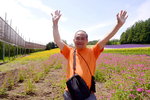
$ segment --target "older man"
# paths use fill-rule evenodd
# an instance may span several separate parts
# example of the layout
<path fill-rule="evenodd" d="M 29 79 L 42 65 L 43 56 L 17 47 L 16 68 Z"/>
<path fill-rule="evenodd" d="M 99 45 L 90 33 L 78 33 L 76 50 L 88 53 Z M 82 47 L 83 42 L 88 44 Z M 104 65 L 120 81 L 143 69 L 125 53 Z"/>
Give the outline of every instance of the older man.
<path fill-rule="evenodd" d="M 116 17 L 117 17 L 117 23 L 111 32 L 106 35 L 103 39 L 99 41 L 91 48 L 87 48 L 86 46 L 88 42 L 88 35 L 84 30 L 80 30 L 76 32 L 73 40 L 75 45 L 75 49 L 71 47 L 70 47 L 61 40 L 59 33 L 58 26 L 58 22 L 61 16 L 60 11 L 56 10 L 54 14 L 50 14 L 52 15 L 53 27 L 53 34 L 54 40 L 58 47 L 60 48 L 61 52 L 65 57 L 68 61 L 67 72 L 67 80 L 71 78 L 73 76 L 74 72 L 73 68 L 74 58 L 74 50 L 76 50 L 76 68 L 75 73 L 82 77 L 82 78 L 85 82 L 89 89 L 90 89 L 92 84 L 91 83 L 91 76 L 94 76 L 95 71 L 96 67 L 96 61 L 98 57 L 101 53 L 102 52 L 104 47 L 109 40 L 113 37 L 122 26 L 125 22 L 128 16 L 127 17 L 127 12 L 122 10 L 118 13 Z M 72 98 L 67 88 L 66 91 L 64 93 L 64 99 L 67 100 L 71 100 L 75 98 Z M 84 100 L 96 100 L 96 96 L 94 95 L 94 91 L 91 91 L 91 95 L 87 98 Z"/>

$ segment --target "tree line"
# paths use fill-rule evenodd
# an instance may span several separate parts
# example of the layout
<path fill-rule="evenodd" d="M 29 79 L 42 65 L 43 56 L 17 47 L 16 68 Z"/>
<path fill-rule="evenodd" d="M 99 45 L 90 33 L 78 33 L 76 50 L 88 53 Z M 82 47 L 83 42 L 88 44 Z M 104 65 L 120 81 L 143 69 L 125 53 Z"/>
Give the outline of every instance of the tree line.
<path fill-rule="evenodd" d="M 123 32 L 120 38 L 120 43 L 123 44 L 150 44 L 150 18 L 144 21 L 139 21 L 137 22 L 126 30 L 127 31 Z"/>
<path fill-rule="evenodd" d="M 109 40 L 107 43 L 107 45 L 116 45 L 120 44 L 120 40 L 118 39 L 112 39 L 114 40 Z M 89 40 L 88 45 L 94 45 L 100 40 L 92 40 L 94 41 L 90 41 Z"/>
<path fill-rule="evenodd" d="M 57 44 L 53 42 L 49 42 L 46 46 L 46 50 L 55 49 L 53 48 L 58 48 Z M 115 45 L 119 44 L 119 40 L 117 39 L 112 39 L 114 40 L 110 40 L 107 44 L 108 45 Z M 99 41 L 97 40 L 92 40 L 94 41 L 90 41 L 89 40 L 88 45 L 93 45 L 97 43 Z M 66 40 L 62 40 L 66 43 L 67 44 Z M 70 46 L 72 46 L 71 44 Z"/>

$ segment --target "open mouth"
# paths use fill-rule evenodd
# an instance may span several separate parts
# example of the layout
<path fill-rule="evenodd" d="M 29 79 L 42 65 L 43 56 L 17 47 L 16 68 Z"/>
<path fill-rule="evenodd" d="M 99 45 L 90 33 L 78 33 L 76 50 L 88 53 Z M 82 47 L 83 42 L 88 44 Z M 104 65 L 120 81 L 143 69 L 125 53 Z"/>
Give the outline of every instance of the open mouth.
<path fill-rule="evenodd" d="M 77 45 L 83 45 L 83 43 L 77 43 Z"/>
<path fill-rule="evenodd" d="M 77 44 L 78 46 L 82 46 L 84 44 Z"/>

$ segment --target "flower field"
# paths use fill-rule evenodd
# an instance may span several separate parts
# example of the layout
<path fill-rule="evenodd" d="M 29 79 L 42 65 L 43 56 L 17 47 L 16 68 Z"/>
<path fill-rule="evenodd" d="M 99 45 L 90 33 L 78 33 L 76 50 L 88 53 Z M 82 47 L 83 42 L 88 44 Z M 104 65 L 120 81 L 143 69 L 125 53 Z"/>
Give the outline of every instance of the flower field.
<path fill-rule="evenodd" d="M 60 49 L 54 49 L 48 51 L 40 52 L 31 54 L 31 55 L 20 58 L 18 58 L 14 61 L 0 66 L 0 72 L 4 73 L 3 80 L 0 75 L 1 82 L 0 80 L 0 99 L 5 100 L 9 99 L 22 100 L 40 100 L 42 97 L 46 100 L 62 100 L 62 94 L 65 88 L 65 72 L 67 63 L 63 56 L 59 53 Z M 131 48 L 109 49 L 105 49 L 103 53 L 99 57 L 96 64 L 97 68 L 95 73 L 95 77 L 97 82 L 96 86 L 97 90 L 96 95 L 98 100 L 150 100 L 150 47 L 139 47 L 137 48 Z M 19 87 L 17 87 L 16 84 L 23 84 Z M 17 68 L 17 71 L 13 70 Z M 35 94 L 33 95 L 30 94 Z"/>
<path fill-rule="evenodd" d="M 109 89 L 109 91 L 111 95 L 109 96 L 102 94 L 101 97 L 103 99 L 122 100 L 146 100 L 150 99 L 150 56 L 142 55 L 127 55 L 115 54 L 111 54 L 103 53 L 99 58 L 97 61 L 97 68 L 96 75 L 96 79 L 101 82 L 104 82 L 104 86 Z"/>

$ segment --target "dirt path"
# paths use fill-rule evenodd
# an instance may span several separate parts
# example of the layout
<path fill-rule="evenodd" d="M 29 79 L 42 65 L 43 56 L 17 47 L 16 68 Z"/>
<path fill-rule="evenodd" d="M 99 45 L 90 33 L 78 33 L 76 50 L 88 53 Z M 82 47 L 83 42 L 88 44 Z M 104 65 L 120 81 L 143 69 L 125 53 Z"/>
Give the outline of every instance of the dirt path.
<path fill-rule="evenodd" d="M 96 94 L 97 100 L 110 100 L 109 97 L 110 99 L 111 95 L 110 91 L 106 88 L 105 89 L 104 83 L 96 82 Z"/>
<path fill-rule="evenodd" d="M 64 72 L 65 72 L 63 68 L 57 69 L 53 68 L 52 67 L 50 71 L 44 79 L 39 81 L 39 82 L 34 84 L 35 86 L 35 92 L 30 94 L 31 95 L 26 95 L 24 92 L 25 85 L 23 84 L 25 83 L 20 83 L 15 86 L 12 90 L 8 91 L 7 90 L 7 95 L 4 96 L 0 98 L 0 100 L 63 100 L 63 96 L 62 95 L 64 90 L 65 84 L 65 76 Z M 102 83 L 97 82 L 96 85 L 96 91 L 97 89 L 96 95 L 98 100 L 102 100 L 108 96 L 109 96 L 108 90 L 105 87 L 104 89 L 104 84 Z"/>
<path fill-rule="evenodd" d="M 12 90 L 8 91 L 7 90 L 7 94 L 0 98 L 0 100 L 63 100 L 62 94 L 63 90 L 61 86 L 61 80 L 63 80 L 65 76 L 62 74 L 63 70 L 62 68 L 58 69 L 56 69 L 52 68 L 51 70 L 43 80 L 41 80 L 37 83 L 35 83 L 35 92 L 30 94 L 31 95 L 25 95 L 24 91 L 25 85 L 24 87 L 24 83 L 20 83 L 15 86 Z"/>
<path fill-rule="evenodd" d="M 64 90 L 65 80 L 65 74 L 62 73 L 64 73 L 64 69 L 60 68 L 61 69 L 56 69 L 52 68 L 51 70 L 43 80 L 41 80 L 37 83 L 35 83 L 35 92 L 30 94 L 31 95 L 25 95 L 24 91 L 25 85 L 24 87 L 24 83 L 20 83 L 15 86 L 12 90 L 8 91 L 7 90 L 7 95 L 3 96 L 0 100 L 63 100 L 63 96 L 62 95 Z M 96 86 L 97 91 L 96 93 L 97 99 L 100 100 L 101 96 L 106 97 L 107 93 L 108 94 L 106 89 L 104 87 L 102 83 L 98 83 L 97 81 Z"/>

